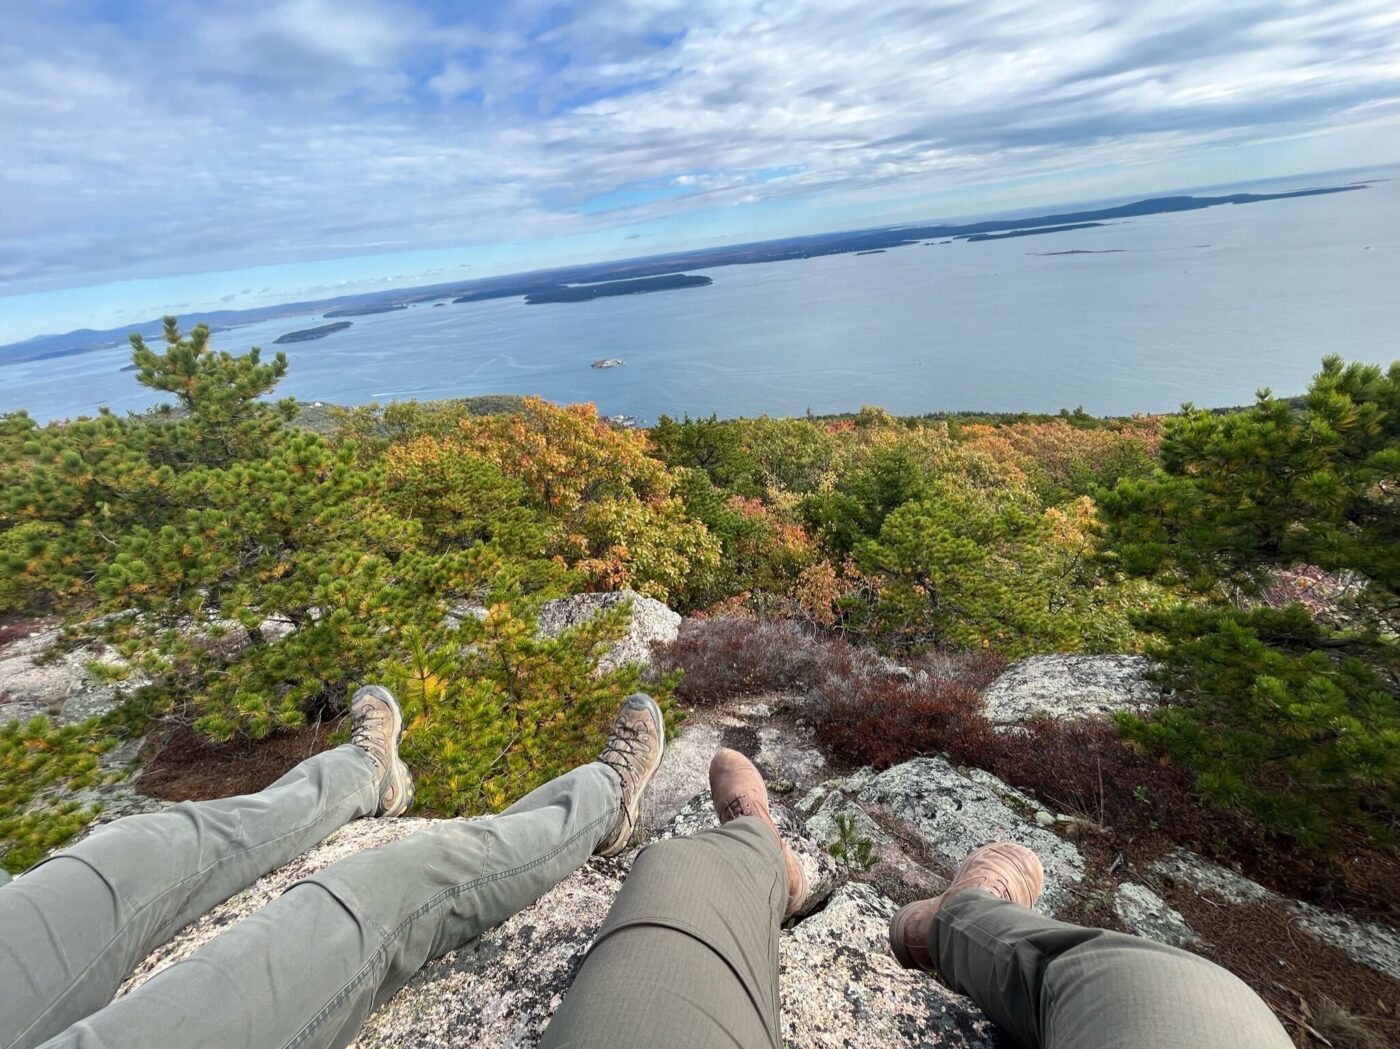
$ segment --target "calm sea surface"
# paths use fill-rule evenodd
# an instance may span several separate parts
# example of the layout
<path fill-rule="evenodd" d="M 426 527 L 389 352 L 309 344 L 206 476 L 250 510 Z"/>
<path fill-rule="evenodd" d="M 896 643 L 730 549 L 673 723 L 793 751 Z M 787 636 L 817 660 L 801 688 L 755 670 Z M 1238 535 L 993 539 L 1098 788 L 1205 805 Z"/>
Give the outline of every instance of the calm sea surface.
<path fill-rule="evenodd" d="M 602 411 L 655 419 L 658 414 L 778 415 L 839 412 L 873 403 L 900 414 L 962 409 L 1051 411 L 1078 405 L 1095 414 L 1169 411 L 1188 399 L 1202 405 L 1246 404 L 1261 384 L 1283 393 L 1300 392 L 1327 352 L 1383 364 L 1400 357 L 1400 185 L 1399 179 L 1356 192 L 1131 219 L 1101 228 L 988 242 L 905 247 L 875 254 L 714 269 L 714 286 L 581 303 L 527 306 L 517 299 L 435 307 L 425 303 L 398 313 L 355 318 L 353 328 L 318 341 L 285 346 L 292 368 L 279 392 L 307 400 L 349 403 L 496 393 L 537 394 L 559 402 L 594 401 Z M 145 407 L 156 399 L 124 372 L 129 351 L 119 348 L 80 356 L 0 368 L 0 411 L 25 407 L 40 419 Z M 247 326 L 215 335 L 214 346 L 236 352 L 321 321 L 310 315 Z M 598 357 L 623 357 L 624 368 L 589 368 Z M 1046 256 L 1074 249 L 1115 253 Z"/>

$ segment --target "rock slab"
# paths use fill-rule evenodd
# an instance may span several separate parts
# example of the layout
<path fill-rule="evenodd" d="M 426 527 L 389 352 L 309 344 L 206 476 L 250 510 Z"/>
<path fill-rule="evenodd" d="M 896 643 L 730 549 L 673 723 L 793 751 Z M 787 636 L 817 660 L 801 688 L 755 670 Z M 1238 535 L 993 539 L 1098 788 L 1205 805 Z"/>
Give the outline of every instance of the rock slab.
<path fill-rule="evenodd" d="M 599 670 L 605 672 L 630 664 L 649 664 L 652 644 L 675 641 L 678 636 L 682 617 L 659 601 L 629 590 L 615 592 L 579 594 L 549 602 L 541 609 L 537 623 L 538 632 L 544 637 L 554 637 L 566 630 L 583 624 L 602 612 L 627 602 L 631 602 L 631 616 L 626 635 L 614 644 L 599 662 Z"/>
<path fill-rule="evenodd" d="M 1018 794 L 988 773 L 974 780 L 942 758 L 918 758 L 880 773 L 858 792 L 857 799 L 863 806 L 880 806 L 917 833 L 926 852 L 945 868 L 941 873 L 949 875 L 974 848 L 993 841 L 1015 841 L 1037 852 L 1045 868 L 1046 884 L 1038 909 L 1055 915 L 1069 903 L 1073 889 L 1085 876 L 1085 860 L 1075 845 L 1037 824 L 1032 816 L 1012 806 Z"/>
<path fill-rule="evenodd" d="M 1162 689 L 1147 678 L 1153 664 L 1146 658 L 1135 655 L 1048 655 L 1025 658 L 1011 665 L 984 693 L 984 714 L 994 723 L 1005 725 L 1017 724 L 1041 715 L 1063 720 L 1074 720 L 1105 716 L 1120 711 L 1138 711 L 1160 703 L 1163 697 Z"/>

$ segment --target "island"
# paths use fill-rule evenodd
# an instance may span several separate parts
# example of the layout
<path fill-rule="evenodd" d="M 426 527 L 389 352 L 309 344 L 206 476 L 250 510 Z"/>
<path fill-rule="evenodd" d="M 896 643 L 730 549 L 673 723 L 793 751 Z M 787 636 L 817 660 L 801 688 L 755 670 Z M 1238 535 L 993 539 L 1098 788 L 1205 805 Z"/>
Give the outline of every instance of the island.
<path fill-rule="evenodd" d="M 1070 249 L 1066 250 L 1049 252 L 1031 252 L 1027 254 L 1039 257 L 1066 256 L 1075 255 L 1101 254 L 1114 253 L 1121 253 L 1126 249 Z"/>
<path fill-rule="evenodd" d="M 524 297 L 527 304 L 561 303 L 589 301 L 593 299 L 679 289 L 709 286 L 714 282 L 707 276 L 680 274 L 666 276 L 575 285 L 530 292 Z"/>
<path fill-rule="evenodd" d="M 620 367 L 625 364 L 624 360 L 616 358 L 604 358 L 592 362 L 591 367 L 595 369 L 604 369 Z"/>
<path fill-rule="evenodd" d="M 865 255 L 871 255 L 885 253 L 885 249 L 876 249 L 872 250 L 860 251 L 854 253 L 858 256 Z"/>
<path fill-rule="evenodd" d="M 536 293 L 560 290 L 564 285 L 552 282 L 533 281 L 529 283 L 492 286 L 468 293 L 453 299 L 453 303 L 469 303 L 504 298 L 521 297 Z"/>
<path fill-rule="evenodd" d="M 1014 230 L 1009 232 L 999 233 L 984 233 L 971 235 L 964 238 L 968 243 L 975 242 L 988 241 L 1035 235 L 1046 234 L 1099 227 L 1106 224 L 1101 222 L 1085 222 L 1072 224 Z"/>
<path fill-rule="evenodd" d="M 295 343 L 316 340 L 346 329 L 352 326 L 352 322 L 346 321 L 341 321 L 313 328 L 300 330 L 287 333 L 274 340 L 274 344 L 282 344 Z"/>
<path fill-rule="evenodd" d="M 407 303 L 387 303 L 385 304 L 337 308 L 322 314 L 325 319 L 340 317 L 353 317 L 400 311 L 409 308 Z"/>

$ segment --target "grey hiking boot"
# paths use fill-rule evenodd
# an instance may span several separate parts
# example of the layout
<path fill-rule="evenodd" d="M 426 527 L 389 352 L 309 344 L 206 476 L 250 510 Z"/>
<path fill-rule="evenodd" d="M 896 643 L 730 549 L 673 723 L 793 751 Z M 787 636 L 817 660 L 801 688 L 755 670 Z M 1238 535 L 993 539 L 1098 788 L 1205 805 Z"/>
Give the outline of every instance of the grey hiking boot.
<path fill-rule="evenodd" d="M 960 865 L 947 889 L 939 896 L 909 904 L 896 913 L 890 924 L 890 946 L 897 960 L 906 968 L 934 971 L 936 967 L 929 953 L 928 942 L 933 921 L 941 905 L 956 893 L 972 889 L 977 889 L 1028 908 L 1033 907 L 1043 888 L 1044 874 L 1041 862 L 1033 851 L 1016 843 L 1002 842 L 982 846 L 972 851 Z"/>
<path fill-rule="evenodd" d="M 351 743 L 365 751 L 372 759 L 380 775 L 378 816 L 400 816 L 411 807 L 414 795 L 413 781 L 407 767 L 399 757 L 398 749 L 403 727 L 402 712 L 394 696 L 383 686 L 367 685 L 355 692 L 350 708 L 352 726 Z"/>
<path fill-rule="evenodd" d="M 749 759 L 738 751 L 722 748 L 716 752 L 710 765 L 709 776 L 713 802 L 721 824 L 746 816 L 757 816 L 767 824 L 779 844 L 786 868 L 788 887 L 788 900 L 784 915 L 784 920 L 796 914 L 806 902 L 809 892 L 807 876 L 792 850 L 783 839 L 769 810 L 766 787 L 761 774 Z"/>
<path fill-rule="evenodd" d="M 613 856 L 627 849 L 639 818 L 643 792 L 658 768 L 663 756 L 665 731 L 662 711 L 651 697 L 643 693 L 636 693 L 628 697 L 614 722 L 606 745 L 599 759 L 617 772 L 621 785 L 621 804 L 617 822 L 596 849 L 598 855 Z"/>

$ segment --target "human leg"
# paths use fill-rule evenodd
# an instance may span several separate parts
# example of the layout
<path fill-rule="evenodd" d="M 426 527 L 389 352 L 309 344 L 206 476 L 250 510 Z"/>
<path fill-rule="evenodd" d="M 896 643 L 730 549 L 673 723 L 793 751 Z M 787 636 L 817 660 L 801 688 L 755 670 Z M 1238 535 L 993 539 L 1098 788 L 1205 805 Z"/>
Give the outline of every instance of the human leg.
<path fill-rule="evenodd" d="M 1006 853 L 979 858 L 973 853 L 943 897 L 906 907 L 892 924 L 892 948 L 903 963 L 938 971 L 953 989 L 968 996 L 1024 1049 L 1285 1049 L 1292 1043 L 1268 1006 L 1236 976 L 1203 958 L 1141 937 L 1054 921 L 1030 909 L 1040 885 L 1025 899 L 1025 882 Z M 979 863 L 994 875 L 960 887 L 959 878 Z M 926 952 L 914 960 L 909 941 L 921 939 Z"/>
<path fill-rule="evenodd" d="M 292 886 L 282 896 L 122 998 L 59 1034 L 46 1046 L 165 1049 L 197 1044 L 208 1049 L 342 1046 L 351 1042 L 372 1009 L 386 1000 L 427 961 L 466 942 L 531 903 L 611 839 L 628 801 L 618 769 L 596 761 L 543 785 L 498 816 L 486 820 L 445 822 L 383 847 L 353 855 Z M 632 741 L 633 757 L 622 772 L 650 769 L 631 781 L 640 792 L 661 758 L 661 713 L 647 697 L 636 697 L 619 721 L 631 714 L 651 725 L 652 744 Z"/>
<path fill-rule="evenodd" d="M 34 1046 L 106 1004 L 137 963 L 173 933 L 278 865 L 286 862 L 351 820 L 375 811 L 378 796 L 375 766 L 359 747 L 345 746 L 312 757 L 257 794 L 205 802 L 179 804 L 160 812 L 118 820 L 32 869 L 0 891 L 0 1046 L 10 1049 Z"/>
<path fill-rule="evenodd" d="M 720 751 L 711 767 L 711 785 L 722 826 L 690 837 L 668 839 L 648 847 L 638 857 L 568 995 L 544 1035 L 540 1049 L 641 1049 L 661 1045 L 685 1046 L 689 1049 L 780 1049 L 778 966 L 778 934 L 782 918 L 805 902 L 807 883 L 773 824 L 761 778 L 749 762 L 733 751 Z"/>

